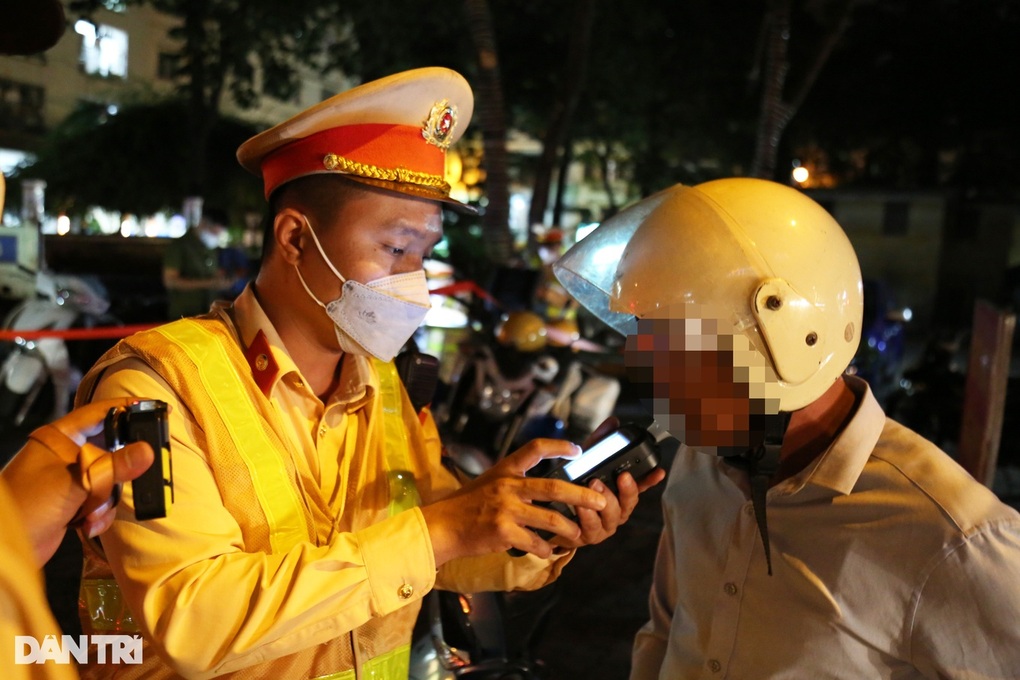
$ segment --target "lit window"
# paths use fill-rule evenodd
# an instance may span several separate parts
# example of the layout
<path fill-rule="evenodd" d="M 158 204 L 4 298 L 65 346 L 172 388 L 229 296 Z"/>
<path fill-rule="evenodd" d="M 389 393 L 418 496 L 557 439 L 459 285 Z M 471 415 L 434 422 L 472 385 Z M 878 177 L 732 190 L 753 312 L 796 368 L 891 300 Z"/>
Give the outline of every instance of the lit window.
<path fill-rule="evenodd" d="M 111 26 L 80 20 L 75 23 L 75 31 L 82 36 L 81 62 L 85 73 L 107 77 L 112 76 L 127 78 L 128 37 L 126 32 Z"/>

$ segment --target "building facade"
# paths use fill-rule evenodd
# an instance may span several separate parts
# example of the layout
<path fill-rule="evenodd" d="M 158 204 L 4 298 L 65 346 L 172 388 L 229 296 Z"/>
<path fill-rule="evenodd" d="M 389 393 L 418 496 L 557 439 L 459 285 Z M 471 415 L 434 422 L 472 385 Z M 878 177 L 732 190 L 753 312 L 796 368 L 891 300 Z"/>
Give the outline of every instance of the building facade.
<path fill-rule="evenodd" d="M 65 119 L 81 101 L 106 106 L 110 115 L 115 115 L 119 106 L 129 102 L 152 100 L 169 95 L 175 87 L 173 76 L 177 44 L 168 34 L 179 22 L 178 18 L 162 14 L 146 5 L 126 8 L 113 0 L 89 18 L 74 16 L 64 2 L 68 26 L 61 40 L 45 53 L 26 57 L 0 56 L 0 169 L 7 174 L 38 146 L 44 134 Z M 259 127 L 284 119 L 329 95 L 346 89 L 353 84 L 341 74 L 324 74 L 305 72 L 297 96 L 286 102 L 263 96 L 257 108 L 241 110 L 225 95 L 222 114 L 251 122 Z"/>

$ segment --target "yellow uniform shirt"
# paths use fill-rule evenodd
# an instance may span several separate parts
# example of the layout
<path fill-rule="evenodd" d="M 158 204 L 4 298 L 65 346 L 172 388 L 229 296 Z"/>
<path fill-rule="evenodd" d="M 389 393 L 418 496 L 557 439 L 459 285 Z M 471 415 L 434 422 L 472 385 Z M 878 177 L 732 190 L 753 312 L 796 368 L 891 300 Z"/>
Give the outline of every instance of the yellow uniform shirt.
<path fill-rule="evenodd" d="M 259 514 L 257 499 L 242 497 L 253 484 L 249 470 L 231 468 L 206 447 L 210 417 L 197 409 L 203 395 L 217 386 L 185 382 L 175 391 L 167 380 L 139 358 L 126 358 L 106 367 L 91 399 L 128 395 L 161 399 L 171 404 L 170 427 L 176 499 L 166 519 L 135 522 L 128 493 L 113 528 L 102 537 L 103 546 L 126 602 L 146 640 L 146 671 L 154 665 L 196 678 L 242 670 L 239 676 L 316 677 L 363 667 L 369 659 L 408 644 L 421 597 L 435 586 L 464 591 L 542 587 L 554 579 L 568 559 L 511 558 L 503 553 L 451 562 L 437 572 L 427 527 L 417 507 L 390 517 L 385 454 L 380 443 L 379 379 L 367 358 L 345 355 L 339 388 L 324 404 L 311 392 L 249 288 L 219 317 L 234 330 L 258 388 L 268 400 L 272 430 L 286 445 L 286 465 L 292 472 L 305 514 L 307 537 L 281 550 L 264 536 L 248 515 Z M 440 464 L 440 444 L 431 420 L 422 427 L 402 391 L 408 447 L 407 461 L 424 503 L 437 500 L 456 489 L 457 481 Z M 238 450 L 248 445 L 242 432 L 233 438 Z"/>

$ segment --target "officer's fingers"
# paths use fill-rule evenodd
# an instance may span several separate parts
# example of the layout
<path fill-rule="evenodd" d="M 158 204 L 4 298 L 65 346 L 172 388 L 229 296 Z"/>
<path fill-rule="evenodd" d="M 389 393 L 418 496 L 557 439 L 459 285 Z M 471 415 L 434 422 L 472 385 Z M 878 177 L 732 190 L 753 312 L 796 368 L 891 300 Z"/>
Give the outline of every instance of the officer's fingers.
<path fill-rule="evenodd" d="M 617 488 L 619 494 L 617 498 L 619 504 L 622 521 L 626 521 L 638 503 L 639 497 L 639 491 L 638 484 L 630 473 L 624 472 L 617 477 Z"/>
<path fill-rule="evenodd" d="M 109 454 L 113 457 L 114 475 L 114 481 L 118 483 L 130 481 L 138 477 L 150 467 L 154 459 L 154 452 L 149 444 L 143 441 L 139 441 L 127 445 Z"/>
<path fill-rule="evenodd" d="M 96 401 L 77 408 L 50 423 L 63 434 L 73 440 L 79 445 L 83 444 L 86 438 L 100 432 L 106 415 L 111 408 L 118 407 L 126 407 L 139 401 L 138 397 L 122 397 Z"/>
<path fill-rule="evenodd" d="M 663 468 L 658 468 L 645 475 L 637 484 L 639 493 L 642 493 L 664 480 L 666 476 L 666 472 Z"/>
<path fill-rule="evenodd" d="M 537 464 L 540 460 L 551 458 L 572 458 L 580 454 L 581 450 L 576 444 L 566 440 L 544 439 L 535 439 L 505 458 L 499 466 L 515 474 L 522 475 Z"/>
<path fill-rule="evenodd" d="M 602 526 L 606 528 L 610 533 L 614 532 L 616 527 L 626 521 L 627 517 L 629 516 L 630 508 L 626 508 L 621 501 L 605 484 L 598 480 L 594 480 L 590 485 L 593 490 L 603 495 L 606 500 L 606 506 L 602 511 L 598 513 Z M 578 509 L 579 514 L 582 509 Z M 636 490 L 634 494 L 636 497 Z"/>
<path fill-rule="evenodd" d="M 547 547 L 542 549 L 551 549 L 546 540 L 534 533 L 536 531 L 545 531 L 562 538 L 569 543 L 575 543 L 581 537 L 582 532 L 578 524 L 568 519 L 560 513 L 547 508 L 532 505 L 520 514 L 519 523 L 522 527 L 527 529 L 530 536 L 526 536 L 525 540 L 542 542 Z M 532 548 L 515 544 L 514 546 L 536 554 Z"/>
<path fill-rule="evenodd" d="M 521 481 L 522 487 L 521 495 L 528 500 L 534 501 L 557 502 L 570 506 L 589 508 L 596 511 L 601 511 L 607 506 L 607 498 L 597 491 L 561 480 L 540 478 L 526 478 Z"/>
<path fill-rule="evenodd" d="M 577 508 L 578 523 L 582 531 L 582 535 L 584 542 L 588 544 L 600 540 L 615 530 L 615 524 L 609 524 L 604 513 L 600 513 L 584 508 Z"/>

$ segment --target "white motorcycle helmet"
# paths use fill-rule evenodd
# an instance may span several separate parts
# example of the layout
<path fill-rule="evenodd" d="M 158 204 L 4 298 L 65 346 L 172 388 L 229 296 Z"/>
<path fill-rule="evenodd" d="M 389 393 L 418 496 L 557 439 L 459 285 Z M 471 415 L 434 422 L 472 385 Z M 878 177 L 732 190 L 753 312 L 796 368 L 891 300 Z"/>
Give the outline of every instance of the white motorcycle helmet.
<path fill-rule="evenodd" d="M 569 251 L 554 265 L 554 272 L 567 291 L 602 320 L 625 335 L 636 333 L 638 319 L 691 319 L 690 310 L 709 309 L 722 313 L 716 319 L 732 324 L 732 331 L 718 330 L 746 340 L 753 352 L 733 352 L 736 368 L 758 376 L 763 366 L 766 386 L 756 395 L 765 398 L 768 413 L 792 412 L 819 398 L 846 369 L 860 344 L 863 307 L 862 279 L 856 255 L 845 233 L 825 209 L 799 191 L 784 185 L 759 179 L 735 178 L 711 181 L 691 187 L 678 185 L 653 195 L 611 218 Z M 697 329 L 699 324 L 686 323 L 688 335 Z"/>

